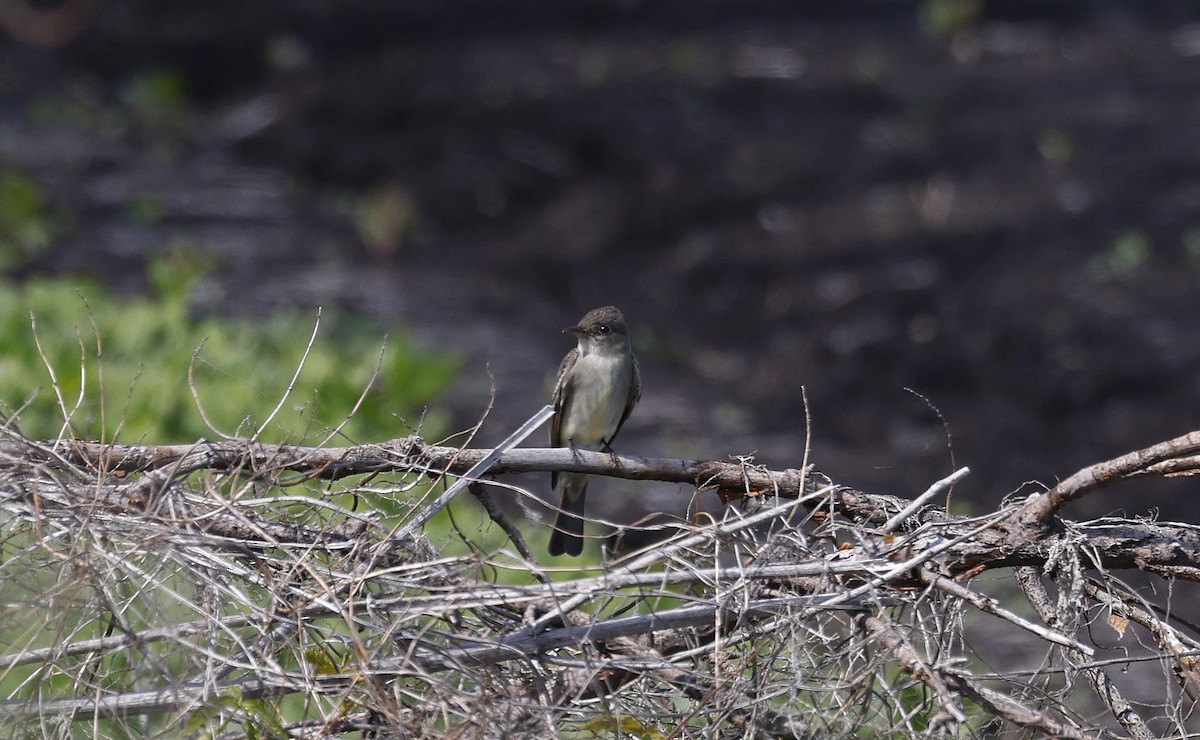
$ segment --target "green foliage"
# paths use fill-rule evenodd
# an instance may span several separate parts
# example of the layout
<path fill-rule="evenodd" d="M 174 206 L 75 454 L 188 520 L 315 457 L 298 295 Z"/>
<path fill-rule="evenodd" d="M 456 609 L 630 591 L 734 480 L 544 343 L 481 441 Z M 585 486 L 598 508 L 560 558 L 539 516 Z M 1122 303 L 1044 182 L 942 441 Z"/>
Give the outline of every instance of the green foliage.
<path fill-rule="evenodd" d="M 308 648 L 304 653 L 306 662 L 315 670 L 316 675 L 333 675 L 339 673 L 344 668 L 345 660 L 335 660 L 336 656 L 324 646 L 314 646 Z"/>
<path fill-rule="evenodd" d="M 1200 227 L 1192 226 L 1184 230 L 1181 239 L 1185 256 L 1192 268 L 1200 268 Z"/>
<path fill-rule="evenodd" d="M 230 689 L 216 697 L 212 706 L 205 706 L 189 714 L 184 731 L 185 736 L 211 738 L 230 729 L 236 723 L 222 717 L 222 713 L 227 717 L 245 716 L 245 723 L 238 723 L 245 732 L 246 737 L 255 740 L 263 738 L 285 738 L 289 735 L 274 706 L 258 700 L 245 698 L 241 691 L 235 688 Z"/>
<path fill-rule="evenodd" d="M 913 680 L 903 678 L 898 671 L 895 680 L 898 682 L 909 681 L 895 692 L 898 699 L 898 705 L 897 710 L 905 716 L 910 717 L 911 726 L 921 730 L 927 729 L 931 719 L 939 708 L 937 702 L 931 698 L 928 688 L 923 684 Z"/>
<path fill-rule="evenodd" d="M 1131 230 L 1117 236 L 1107 250 L 1093 257 L 1088 264 L 1088 271 L 1093 280 L 1101 282 L 1131 278 L 1142 268 L 1152 252 L 1152 244 L 1148 235 L 1141 231 Z"/>
<path fill-rule="evenodd" d="M 416 201 L 406 190 L 398 185 L 389 183 L 375 188 L 364 195 L 352 212 L 352 218 L 361 237 L 368 248 L 374 254 L 386 257 L 393 255 L 401 245 L 419 226 L 420 214 Z"/>
<path fill-rule="evenodd" d="M 163 203 L 159 199 L 148 196 L 134 199 L 126 203 L 123 209 L 123 216 L 130 223 L 141 225 L 152 225 L 161 221 L 165 215 L 166 209 Z"/>
<path fill-rule="evenodd" d="M 614 736 L 627 736 L 647 740 L 664 740 L 667 736 L 662 731 L 631 716 L 625 715 L 619 717 L 613 716 L 605 716 L 589 721 L 584 727 L 599 736 L 606 736 L 610 733 Z"/>
<path fill-rule="evenodd" d="M 1046 162 L 1057 164 L 1064 164 L 1070 162 L 1076 155 L 1076 144 L 1074 138 L 1069 134 L 1061 129 L 1055 128 L 1049 128 L 1040 132 L 1036 138 L 1036 148 Z"/>
<path fill-rule="evenodd" d="M 58 231 L 57 219 L 46 200 L 38 183 L 21 171 L 11 168 L 0 169 L 0 272 L 19 266 L 48 247 Z"/>
<path fill-rule="evenodd" d="M 177 70 L 160 68 L 146 71 L 132 78 L 121 87 L 121 99 L 133 117 L 151 129 L 167 133 L 176 132 L 183 128 L 189 111 L 189 96 L 187 83 L 183 75 Z"/>
<path fill-rule="evenodd" d="M 133 128 L 150 137 L 140 143 L 163 154 L 161 145 L 173 141 L 187 129 L 192 109 L 191 94 L 185 77 L 179 70 L 158 67 L 143 70 L 123 81 L 118 90 L 118 102 L 114 104 L 92 86 L 59 86 L 47 89 L 26 105 L 25 113 L 30 124 L 39 127 L 61 127 L 99 135 L 116 140 L 127 138 Z"/>
<path fill-rule="evenodd" d="M 375 327 L 364 320 L 323 314 L 317 336 L 289 395 L 286 391 L 304 356 L 316 319 L 315 313 L 284 309 L 248 320 L 193 316 L 186 300 L 201 268 L 170 258 L 151 265 L 152 297 L 118 298 L 86 280 L 33 280 L 21 285 L 0 285 L 0 401 L 9 412 L 29 403 L 19 414 L 22 432 L 36 438 L 51 438 L 63 431 L 81 438 L 128 442 L 180 443 L 218 436 L 204 421 L 204 415 L 221 434 L 253 435 L 268 420 L 277 404 L 287 397 L 261 434 L 262 441 L 320 442 L 351 413 L 364 389 L 371 385 L 369 396 L 342 431 L 340 442 L 378 440 L 407 434 L 404 419 L 421 413 L 422 405 L 446 388 L 458 365 L 452 356 L 417 349 L 402 338 L 384 339 Z"/>
<path fill-rule="evenodd" d="M 922 30 L 929 36 L 935 38 L 949 38 L 960 32 L 971 30 L 980 24 L 985 10 L 983 0 L 923 0 L 919 7 L 919 17 Z"/>

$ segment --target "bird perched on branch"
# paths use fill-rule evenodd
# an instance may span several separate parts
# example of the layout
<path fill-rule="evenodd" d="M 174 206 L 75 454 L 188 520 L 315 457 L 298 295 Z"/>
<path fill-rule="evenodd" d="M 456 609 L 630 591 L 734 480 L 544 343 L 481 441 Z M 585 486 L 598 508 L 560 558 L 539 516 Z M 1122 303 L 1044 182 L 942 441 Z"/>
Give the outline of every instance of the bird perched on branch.
<path fill-rule="evenodd" d="M 575 325 L 562 330 L 578 339 L 577 347 L 569 351 L 560 365 L 553 399 L 555 411 L 550 432 L 550 446 L 597 451 L 611 451 L 611 444 L 641 396 L 640 372 L 623 315 L 616 307 L 608 306 L 591 310 Z M 560 509 L 549 544 L 549 554 L 579 556 L 583 548 L 584 513 L 588 475 L 580 473 L 555 473 L 551 477 L 552 488 L 558 489 L 561 480 Z"/>

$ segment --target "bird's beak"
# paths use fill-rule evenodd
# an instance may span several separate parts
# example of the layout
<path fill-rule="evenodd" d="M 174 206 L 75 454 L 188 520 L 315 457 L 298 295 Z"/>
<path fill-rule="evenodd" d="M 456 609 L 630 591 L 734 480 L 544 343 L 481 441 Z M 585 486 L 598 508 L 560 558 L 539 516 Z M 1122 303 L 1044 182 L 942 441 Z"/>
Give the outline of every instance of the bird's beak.
<path fill-rule="evenodd" d="M 588 336 L 588 332 L 580 326 L 576 325 L 563 329 L 562 332 L 568 334 L 578 337 Z"/>

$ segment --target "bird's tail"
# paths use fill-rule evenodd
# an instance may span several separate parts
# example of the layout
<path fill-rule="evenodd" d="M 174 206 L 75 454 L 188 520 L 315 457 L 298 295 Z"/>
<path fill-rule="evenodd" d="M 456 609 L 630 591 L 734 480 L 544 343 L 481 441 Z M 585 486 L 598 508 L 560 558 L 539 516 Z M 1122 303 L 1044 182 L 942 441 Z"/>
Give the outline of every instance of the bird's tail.
<path fill-rule="evenodd" d="M 560 500 L 560 511 L 556 519 L 549 544 L 549 553 L 556 556 L 566 554 L 573 556 L 581 555 L 583 549 L 584 515 L 588 476 L 584 474 L 562 474 L 562 494 Z"/>

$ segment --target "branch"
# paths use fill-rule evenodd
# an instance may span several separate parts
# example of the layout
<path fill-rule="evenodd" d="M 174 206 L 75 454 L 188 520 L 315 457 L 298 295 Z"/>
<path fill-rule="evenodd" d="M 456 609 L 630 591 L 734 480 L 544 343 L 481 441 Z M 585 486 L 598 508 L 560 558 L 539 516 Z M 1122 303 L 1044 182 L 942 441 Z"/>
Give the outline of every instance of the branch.
<path fill-rule="evenodd" d="M 733 730 L 847 733 L 977 732 L 982 728 L 968 701 L 1002 721 L 1060 737 L 1094 736 L 1098 728 L 1070 703 L 1069 686 L 1052 701 L 1017 673 L 978 677 L 964 670 L 964 612 L 978 609 L 1016 627 L 1033 649 L 1065 650 L 1128 732 L 1140 735 L 1163 715 L 1116 694 L 1101 662 L 1086 663 L 1098 642 L 1079 627 L 1097 600 L 1117 616 L 1144 623 L 1158 639 L 1152 659 L 1171 660 L 1184 685 L 1195 683 L 1194 628 L 1132 600 L 1105 599 L 1119 588 L 1065 591 L 1046 626 L 1034 624 L 967 583 L 982 571 L 1018 567 L 1026 574 L 1133 568 L 1167 579 L 1200 579 L 1200 527 L 1109 518 L 1085 523 L 1028 519 L 1038 496 L 977 517 L 956 516 L 927 502 L 964 472 L 935 484 L 917 501 L 838 486 L 808 468 L 773 470 L 749 462 L 677 460 L 555 449 L 458 449 L 407 438 L 380 444 L 338 448 L 267 445 L 241 439 L 173 446 L 31 442 L 6 425 L 0 454 L 0 579 L 18 595 L 0 617 L 12 633 L 34 618 L 37 638 L 0 656 L 0 675 L 30 675 L 0 702 L 0 715 L 113 719 L 203 707 L 214 716 L 245 719 L 245 701 L 298 693 L 315 714 L 332 701 L 368 707 L 394 730 L 461 729 L 483 716 L 512 732 L 583 727 L 601 714 L 655 720 L 648 703 L 663 697 L 674 716 Z M 425 531 L 428 518 L 463 487 L 487 485 L 494 476 L 555 470 L 680 483 L 726 500 L 752 498 L 746 505 L 660 529 L 676 536 L 599 568 L 573 572 L 543 568 L 526 549 L 465 542 L 456 558 L 445 537 L 464 537 L 473 528 Z M 1183 474 L 1197 467 L 1187 442 L 1091 468 L 1121 476 Z M 930 686 L 926 701 L 908 708 L 910 680 L 893 684 L 896 667 Z M 1066 498 L 1108 480 L 1081 472 L 1061 485 Z M 440 497 L 424 483 L 458 478 Z M 401 685 L 408 703 L 398 703 L 392 688 Z M 503 510 L 488 511 L 504 527 Z"/>
<path fill-rule="evenodd" d="M 1048 492 L 1031 496 L 1026 502 L 1018 521 L 1024 531 L 1043 528 L 1065 505 L 1091 492 L 1125 479 L 1143 475 L 1175 476 L 1196 473 L 1200 468 L 1200 431 L 1194 431 L 1179 437 L 1084 468 L 1065 479 Z"/>
<path fill-rule="evenodd" d="M 1062 649 L 1069 663 L 1079 669 L 1091 684 L 1094 692 L 1114 717 L 1133 737 L 1148 740 L 1154 736 L 1143 720 L 1106 672 L 1088 664 L 1086 656 L 1072 648 L 1068 647 Z M 1017 581 L 1029 602 L 1043 622 L 1052 627 L 1063 621 L 1051 603 L 1050 598 L 1040 580 L 1039 572 L 1032 568 L 1018 568 L 1016 572 Z"/>
<path fill-rule="evenodd" d="M 981 681 L 963 670 L 942 666 L 933 666 L 922 660 L 907 640 L 903 639 L 890 624 L 877 618 L 863 616 L 859 618 L 866 629 L 892 651 L 908 674 L 921 681 L 940 693 L 949 688 L 970 698 L 987 711 L 1016 725 L 1039 730 L 1051 737 L 1076 738 L 1081 740 L 1091 735 L 1068 726 L 1052 718 L 1045 712 L 1022 704 L 1011 697 L 982 685 Z"/>
<path fill-rule="evenodd" d="M 71 470 L 79 476 L 91 469 L 104 473 L 150 471 L 143 477 L 80 490 L 89 497 L 99 495 L 107 505 L 144 510 L 171 479 L 200 470 L 226 472 L 289 486 L 310 478 L 332 479 L 386 472 L 439 476 L 464 476 L 488 459 L 487 476 L 551 471 L 578 472 L 635 480 L 652 480 L 687 484 L 729 499 L 775 494 L 786 499 L 798 499 L 818 519 L 831 511 L 853 522 L 885 528 L 896 527 L 896 514 L 914 511 L 908 499 L 864 492 L 842 486 L 815 487 L 822 476 L 793 469 L 774 471 L 749 463 L 626 456 L 561 448 L 530 448 L 505 451 L 427 445 L 414 436 L 384 443 L 341 448 L 314 448 L 257 444 L 245 440 L 173 446 L 128 446 L 70 441 L 56 443 L 0 442 L 0 471 L 40 466 Z M 1115 569 L 1135 568 L 1162 575 L 1200 582 L 1200 529 L 1185 524 L 1157 523 L 1112 518 L 1070 527 L 1055 534 L 1026 529 L 1021 521 L 1046 493 L 981 520 L 953 516 L 931 505 L 908 517 L 909 533 L 892 548 L 930 547 L 929 537 L 957 541 L 937 558 L 948 575 L 973 573 L 983 569 L 1029 565 L 1041 567 L 1059 542 L 1075 537 L 1096 554 L 1098 564 Z M 263 519 L 260 524 L 275 542 L 296 544 L 353 540 L 361 530 L 355 523 L 318 529 Z M 1187 449 L 1179 440 L 1200 441 L 1200 431 L 1151 448 L 1156 454 L 1135 453 L 1083 470 L 1063 483 L 1084 478 L 1087 471 L 1118 466 L 1127 471 L 1148 470 L 1127 461 L 1136 457 L 1159 466 L 1170 461 L 1166 449 Z M 253 514 L 213 511 L 205 521 L 210 532 L 255 539 Z M 284 472 L 298 473 L 300 481 L 280 479 Z M 938 490 L 960 472 L 929 489 Z M 59 495 L 77 495 L 63 488 Z"/>
<path fill-rule="evenodd" d="M 241 439 L 221 442 L 200 441 L 186 445 L 118 445 L 74 440 L 34 443 L 41 455 L 30 461 L 30 446 L 20 442 L 0 442 L 0 469 L 31 464 L 54 465 L 59 461 L 107 473 L 138 473 L 172 466 L 180 475 L 198 471 L 235 472 L 243 475 L 274 480 L 282 473 L 297 473 L 309 478 L 332 480 L 357 475 L 394 472 L 460 476 L 485 459 L 495 454 L 495 450 L 426 445 L 420 438 L 413 436 L 376 444 L 327 448 L 263 444 Z M 796 499 L 803 474 L 798 470 L 772 471 L 745 463 L 638 457 L 563 448 L 527 448 L 503 452 L 488 469 L 490 475 L 539 472 L 579 472 L 635 480 L 652 480 L 690 484 L 702 490 L 715 490 L 739 497 L 772 493 Z"/>

